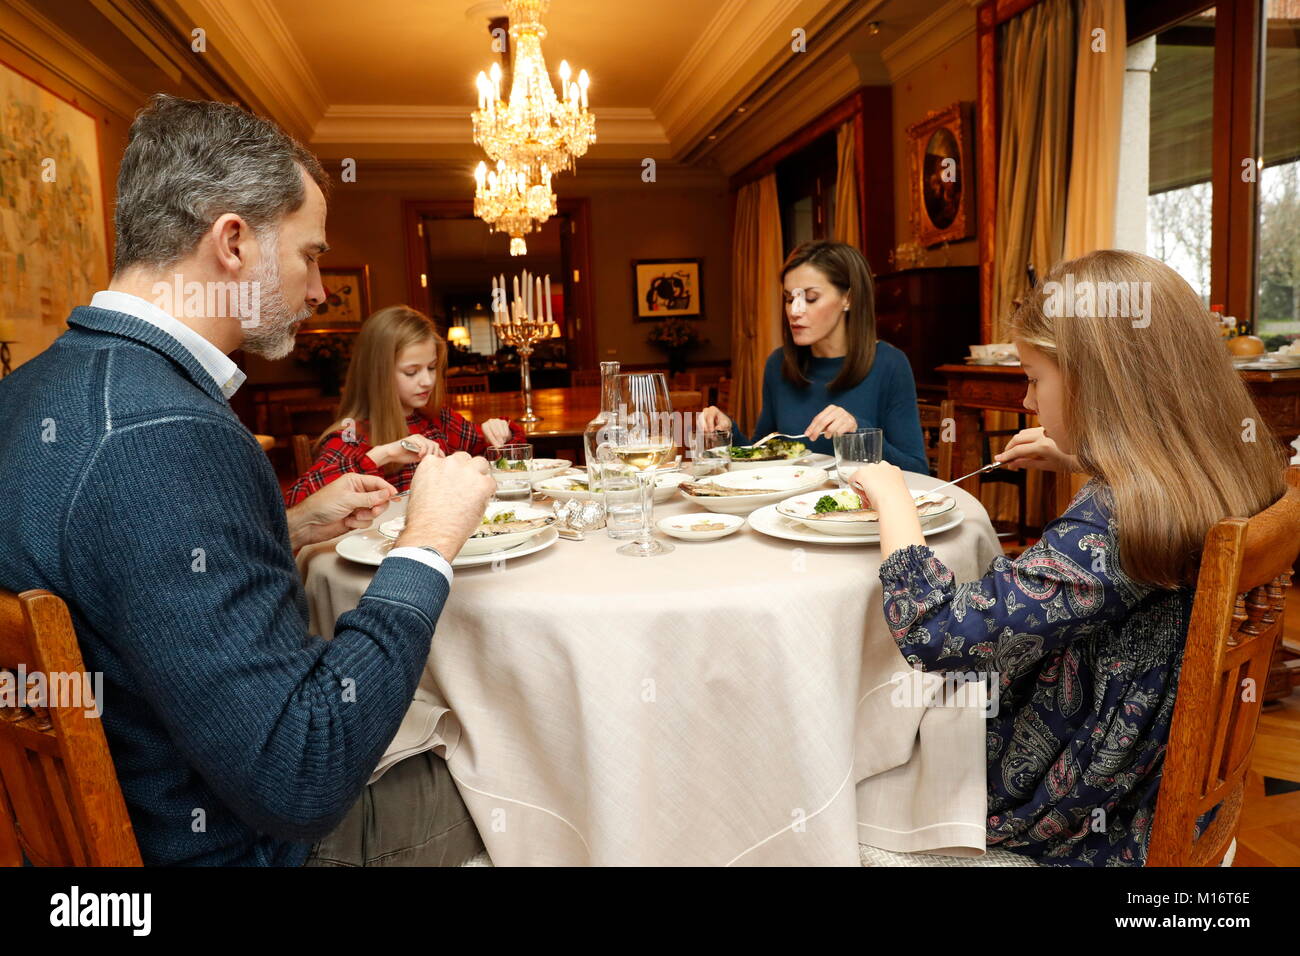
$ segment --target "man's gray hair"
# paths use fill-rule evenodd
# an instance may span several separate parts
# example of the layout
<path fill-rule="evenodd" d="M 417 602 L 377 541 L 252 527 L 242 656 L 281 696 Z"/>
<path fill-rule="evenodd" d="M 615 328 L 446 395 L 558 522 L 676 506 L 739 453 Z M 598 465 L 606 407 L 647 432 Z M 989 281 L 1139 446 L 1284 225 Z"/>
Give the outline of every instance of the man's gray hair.
<path fill-rule="evenodd" d="M 234 105 L 157 94 L 135 118 L 118 176 L 115 216 L 116 241 L 114 265 L 115 275 L 134 265 L 165 267 L 187 256 L 218 217 L 226 213 L 238 213 L 256 233 L 277 225 L 283 216 L 299 208 L 306 198 L 300 167 L 327 193 L 329 179 L 314 155 L 277 126 Z"/>

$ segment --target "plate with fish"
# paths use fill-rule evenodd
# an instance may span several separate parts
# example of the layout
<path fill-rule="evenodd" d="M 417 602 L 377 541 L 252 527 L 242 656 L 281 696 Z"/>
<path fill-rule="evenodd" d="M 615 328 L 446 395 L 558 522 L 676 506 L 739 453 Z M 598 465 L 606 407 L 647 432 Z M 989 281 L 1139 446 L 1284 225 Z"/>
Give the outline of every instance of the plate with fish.
<path fill-rule="evenodd" d="M 678 485 L 679 495 L 694 504 L 720 514 L 747 514 L 755 509 L 822 486 L 828 479 L 826 471 L 820 467 L 809 465 L 794 466 L 773 466 L 730 472 L 702 479 L 685 481 Z"/>
<path fill-rule="evenodd" d="M 855 491 L 847 489 L 825 493 L 809 493 L 790 497 L 777 504 L 776 509 L 780 515 L 819 533 L 838 536 L 856 536 L 879 533 L 879 516 L 875 509 L 864 506 Z M 921 493 L 916 499 L 918 515 L 923 522 L 957 508 L 955 499 L 941 492 Z"/>
<path fill-rule="evenodd" d="M 773 504 L 760 508 L 749 515 L 747 521 L 750 527 L 764 535 L 780 539 L 809 544 L 833 546 L 854 546 L 878 544 L 880 540 L 879 527 L 873 533 L 845 535 L 827 534 L 811 529 L 801 522 L 785 517 L 777 511 L 778 505 Z M 964 520 L 964 514 L 958 507 L 934 517 L 922 520 L 922 534 L 927 538 L 960 525 Z"/>
<path fill-rule="evenodd" d="M 502 551 L 513 548 L 550 527 L 557 519 L 552 512 L 531 505 L 506 502 L 496 502 L 489 505 L 475 533 L 467 540 L 460 553 L 469 556 Z M 394 540 L 404 531 L 406 517 L 404 515 L 379 524 L 378 532 L 385 537 Z"/>

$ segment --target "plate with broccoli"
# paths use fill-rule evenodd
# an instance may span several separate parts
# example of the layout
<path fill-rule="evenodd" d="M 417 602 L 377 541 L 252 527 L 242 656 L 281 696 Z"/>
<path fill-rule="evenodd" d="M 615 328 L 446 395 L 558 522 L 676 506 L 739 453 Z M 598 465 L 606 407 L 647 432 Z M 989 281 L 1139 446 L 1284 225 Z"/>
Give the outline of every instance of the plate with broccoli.
<path fill-rule="evenodd" d="M 877 533 L 879 529 L 878 512 L 864 505 L 856 492 L 847 489 L 825 493 L 807 493 L 788 498 L 776 505 L 777 512 L 782 516 L 798 522 L 811 529 L 826 534 L 846 536 Z M 955 499 L 940 492 L 920 495 L 917 499 L 918 514 L 923 521 L 953 510 L 956 506 Z"/>

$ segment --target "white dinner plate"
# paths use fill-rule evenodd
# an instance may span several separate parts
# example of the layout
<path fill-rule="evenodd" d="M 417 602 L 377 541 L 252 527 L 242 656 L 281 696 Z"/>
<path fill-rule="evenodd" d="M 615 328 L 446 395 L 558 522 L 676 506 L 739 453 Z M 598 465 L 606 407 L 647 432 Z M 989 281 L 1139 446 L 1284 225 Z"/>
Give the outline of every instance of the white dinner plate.
<path fill-rule="evenodd" d="M 340 539 L 336 546 L 336 553 L 349 560 L 371 566 L 378 566 L 388 554 L 392 541 L 373 528 L 356 531 Z M 532 554 L 548 548 L 559 540 L 558 530 L 550 526 L 519 545 L 509 549 L 478 554 L 460 554 L 450 563 L 454 569 L 474 567 L 492 564 L 498 558 L 506 560 Z"/>
<path fill-rule="evenodd" d="M 797 458 L 789 459 L 765 460 L 756 461 L 748 460 L 730 460 L 729 470 L 736 471 L 764 468 L 799 465 L 807 463 L 812 456 L 810 453 Z"/>
<path fill-rule="evenodd" d="M 730 535 L 745 525 L 745 519 L 737 515 L 697 512 L 664 517 L 657 520 L 656 525 L 660 531 L 673 537 L 688 541 L 709 541 Z M 692 526 L 702 522 L 724 525 L 723 527 L 709 530 L 698 530 Z"/>
<path fill-rule="evenodd" d="M 536 491 L 558 501 L 578 500 L 583 501 L 601 498 L 600 492 L 595 493 L 585 490 L 585 480 L 581 483 L 584 490 L 569 490 L 566 486 L 575 478 L 586 479 L 586 472 L 574 469 L 571 474 L 563 474 L 537 482 L 535 486 Z M 683 481 L 691 480 L 691 476 L 681 472 L 662 472 L 656 476 L 656 486 L 653 499 L 657 504 L 665 502 L 672 498 L 679 484 Z"/>
<path fill-rule="evenodd" d="M 802 523 L 810 530 L 837 537 L 878 533 L 879 525 L 878 520 L 834 521 L 813 518 L 816 502 L 826 493 L 822 492 L 811 492 L 792 496 L 778 503 L 777 510 L 783 517 Z M 957 507 L 955 499 L 939 491 L 930 496 L 934 500 L 926 501 L 923 520 L 943 514 Z M 856 498 L 856 493 L 849 489 L 840 489 L 830 495 Z"/>
<path fill-rule="evenodd" d="M 764 493 L 723 497 L 693 496 L 679 488 L 679 496 L 695 505 L 716 513 L 738 515 L 747 514 L 759 507 L 778 502 L 792 496 L 818 488 L 826 483 L 828 476 L 823 468 L 813 465 L 797 466 L 777 465 L 766 468 L 736 471 L 701 479 L 699 483 L 719 485 L 723 487 L 744 488 L 771 485 L 772 491 Z"/>
<path fill-rule="evenodd" d="M 776 505 L 768 505 L 753 512 L 748 518 L 748 523 L 754 530 L 773 537 L 805 543 L 837 546 L 879 544 L 880 537 L 878 533 L 855 535 L 828 535 L 810 530 L 800 522 L 783 517 L 776 509 Z M 943 514 L 922 520 L 922 533 L 927 537 L 957 527 L 964 519 L 964 513 L 959 509 L 955 508 Z"/>

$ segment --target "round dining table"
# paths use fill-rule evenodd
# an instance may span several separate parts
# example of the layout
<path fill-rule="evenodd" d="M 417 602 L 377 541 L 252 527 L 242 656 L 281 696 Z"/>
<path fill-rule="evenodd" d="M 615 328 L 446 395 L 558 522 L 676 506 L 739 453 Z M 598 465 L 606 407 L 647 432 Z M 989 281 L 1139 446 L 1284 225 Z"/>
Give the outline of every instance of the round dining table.
<path fill-rule="evenodd" d="M 815 544 L 774 538 L 747 525 L 724 539 L 674 543 L 673 553 L 647 558 L 623 556 L 603 529 L 523 556 L 456 570 L 415 700 L 372 780 L 400 759 L 431 748 L 443 756 L 496 865 L 858 865 L 859 842 L 897 851 L 976 855 L 985 851 L 985 705 L 971 696 L 942 695 L 942 676 L 910 670 L 882 617 L 879 545 Z M 300 554 L 314 629 L 328 637 L 338 616 L 356 606 L 375 569 L 340 557 L 329 543 Z M 926 540 L 960 582 L 980 577 L 1001 549 L 983 506 L 967 492 L 952 488 L 964 521 Z M 657 517 L 702 510 L 680 497 L 655 507 Z M 914 489 L 938 485 L 930 476 L 908 475 Z"/>

